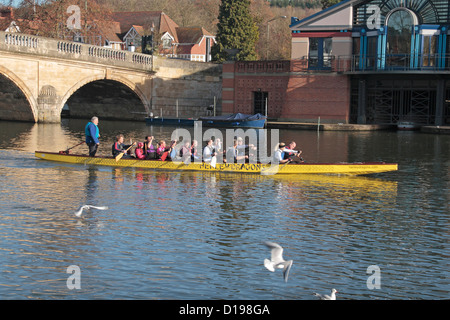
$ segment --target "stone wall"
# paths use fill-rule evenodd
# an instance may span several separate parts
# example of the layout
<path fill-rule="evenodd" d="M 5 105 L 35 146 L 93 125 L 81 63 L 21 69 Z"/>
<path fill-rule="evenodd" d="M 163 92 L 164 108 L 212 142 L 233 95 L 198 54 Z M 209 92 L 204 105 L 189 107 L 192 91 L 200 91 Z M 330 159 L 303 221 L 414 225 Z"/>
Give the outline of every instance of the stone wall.
<path fill-rule="evenodd" d="M 222 65 L 212 63 L 196 62 L 183 60 L 155 57 L 154 64 L 155 76 L 153 79 L 153 85 L 151 107 L 150 111 L 156 116 L 175 117 L 185 118 L 198 118 L 196 117 L 207 115 L 209 106 L 216 105 L 216 115 L 221 114 L 222 86 Z"/>

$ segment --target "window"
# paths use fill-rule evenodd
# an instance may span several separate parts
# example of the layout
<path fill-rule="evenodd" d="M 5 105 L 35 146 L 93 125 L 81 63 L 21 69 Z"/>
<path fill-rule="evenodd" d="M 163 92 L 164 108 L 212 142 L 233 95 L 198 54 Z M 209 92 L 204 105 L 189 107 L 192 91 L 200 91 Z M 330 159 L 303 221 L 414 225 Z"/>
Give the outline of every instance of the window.
<path fill-rule="evenodd" d="M 253 114 L 260 113 L 265 115 L 266 111 L 266 104 L 268 100 L 268 92 L 263 92 L 259 90 L 254 92 L 253 107 L 254 111 L 253 109 Z"/>
<path fill-rule="evenodd" d="M 422 50 L 422 66 L 425 67 L 433 67 L 436 65 L 437 51 L 437 45 L 438 41 L 437 39 L 438 37 L 434 35 L 429 35 L 431 36 L 424 35 L 423 37 Z"/>
<path fill-rule="evenodd" d="M 378 59 L 377 53 L 377 49 L 378 37 L 372 36 L 371 37 L 367 37 L 367 55 L 366 66 L 364 67 L 371 69 L 375 69 L 377 66 L 377 57 Z"/>
<path fill-rule="evenodd" d="M 332 53 L 332 38 L 309 38 L 309 62 L 308 60 L 309 69 L 331 69 Z"/>
<path fill-rule="evenodd" d="M 445 66 L 447 69 L 450 65 L 450 54 L 449 56 L 450 50 L 450 40 L 447 36 L 446 51 L 447 54 L 445 56 Z"/>
<path fill-rule="evenodd" d="M 409 67 L 409 59 L 411 52 L 411 38 L 414 25 L 417 24 L 417 17 L 409 10 L 403 8 L 399 9 L 396 9 L 390 12 L 387 17 L 387 43 L 386 47 L 387 57 L 387 65 L 390 66 Z"/>
<path fill-rule="evenodd" d="M 163 42 L 163 48 L 166 49 L 170 49 L 172 45 L 172 40 L 169 38 L 164 38 L 162 42 Z"/>

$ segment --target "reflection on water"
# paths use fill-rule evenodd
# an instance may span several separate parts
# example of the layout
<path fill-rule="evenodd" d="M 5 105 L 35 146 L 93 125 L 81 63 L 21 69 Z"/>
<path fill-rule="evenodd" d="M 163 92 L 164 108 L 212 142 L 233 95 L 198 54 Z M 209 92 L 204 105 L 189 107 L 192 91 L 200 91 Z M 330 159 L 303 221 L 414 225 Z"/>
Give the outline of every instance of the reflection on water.
<path fill-rule="evenodd" d="M 399 164 L 399 172 L 360 177 L 315 175 L 287 176 L 267 176 L 202 172 L 164 172 L 140 169 L 99 167 L 53 163 L 34 159 L 34 149 L 59 150 L 77 144 L 83 137 L 78 128 L 85 122 L 80 120 L 77 124 L 49 125 L 7 124 L 0 129 L 3 139 L 0 143 L 0 189 L 2 196 L 0 224 L 0 297 L 6 299 L 313 299 L 311 291 L 328 292 L 333 286 L 339 290 L 341 299 L 438 299 L 449 296 L 448 252 L 450 163 L 449 137 L 417 134 L 405 135 L 394 132 L 364 133 L 359 137 L 355 133 L 319 134 L 315 132 L 281 131 L 280 135 L 287 142 L 289 137 L 301 142 L 302 150 L 314 159 L 319 156 L 327 161 L 354 160 L 396 160 Z M 280 272 L 271 273 L 264 268 L 263 261 L 269 254 L 262 244 L 264 240 L 276 241 L 285 247 L 285 257 L 294 260 L 288 283 L 284 283 Z M 103 139 L 111 139 L 121 127 L 126 136 L 143 137 L 152 129 L 142 124 L 101 122 Z M 81 290 L 69 290 L 66 285 L 69 265 L 78 265 L 81 271 Z M 370 265 L 379 265 L 381 272 L 381 289 L 369 290 L 366 285 Z M 84 212 L 81 218 L 75 218 L 74 211 L 82 204 L 107 205 L 109 210 Z M 162 138 L 171 133 L 162 128 L 154 128 Z M 345 157 L 337 150 L 345 150 Z"/>

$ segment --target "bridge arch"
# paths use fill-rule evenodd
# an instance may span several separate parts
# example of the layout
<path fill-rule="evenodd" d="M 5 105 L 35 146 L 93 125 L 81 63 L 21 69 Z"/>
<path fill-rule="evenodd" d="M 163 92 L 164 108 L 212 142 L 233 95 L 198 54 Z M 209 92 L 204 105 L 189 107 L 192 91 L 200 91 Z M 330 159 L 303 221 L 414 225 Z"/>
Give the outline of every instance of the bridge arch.
<path fill-rule="evenodd" d="M 38 116 L 38 104 L 36 98 L 33 94 L 29 87 L 16 75 L 10 70 L 4 66 L 0 65 L 0 76 L 4 76 L 7 80 L 11 81 L 24 97 L 28 103 L 29 109 L 30 114 L 31 112 L 31 117 L 27 117 L 28 111 L 24 109 L 23 112 L 20 112 L 21 115 L 19 120 L 17 110 L 14 110 L 14 114 L 11 118 L 1 112 L 0 119 L 5 120 L 11 120 L 32 121 L 37 122 Z"/>
<path fill-rule="evenodd" d="M 149 109 L 150 104 L 149 100 L 142 90 L 133 82 L 123 77 L 115 75 L 94 75 L 80 80 L 69 89 L 60 100 L 59 110 L 61 111 L 65 104 L 68 104 L 70 110 L 71 116 L 78 117 L 91 117 L 93 112 L 98 116 L 104 118 L 116 118 L 132 120 L 138 118 L 142 118 L 143 113 L 147 114 Z M 114 109 L 118 109 L 118 106 L 109 105 L 110 109 L 107 113 L 105 108 L 109 108 L 106 102 L 104 108 L 99 107 L 97 98 L 90 101 L 97 104 L 97 107 L 92 106 L 92 110 L 89 111 L 89 114 L 82 114 L 84 111 L 78 110 L 74 115 L 71 104 L 81 104 L 80 100 L 89 101 L 89 97 L 84 96 L 80 98 L 80 95 L 86 95 L 90 93 L 87 91 L 95 91 L 99 93 L 95 90 L 88 90 L 89 86 L 97 86 L 105 93 L 107 90 L 106 86 L 113 87 L 115 90 L 110 91 L 111 95 L 121 100 L 125 99 L 125 96 L 121 97 L 117 95 L 117 92 L 129 91 L 126 94 L 127 100 L 130 99 L 130 104 L 129 115 L 123 113 L 124 110 L 115 114 Z M 109 97 L 104 97 L 106 101 Z M 102 86 L 106 88 L 101 89 Z"/>

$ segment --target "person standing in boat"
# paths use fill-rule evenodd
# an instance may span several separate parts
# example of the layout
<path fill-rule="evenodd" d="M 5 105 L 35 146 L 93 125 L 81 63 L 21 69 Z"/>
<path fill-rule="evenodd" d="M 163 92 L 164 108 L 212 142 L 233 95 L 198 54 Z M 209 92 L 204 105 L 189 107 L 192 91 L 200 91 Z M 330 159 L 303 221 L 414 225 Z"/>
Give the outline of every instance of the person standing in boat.
<path fill-rule="evenodd" d="M 116 141 L 112 146 L 112 153 L 113 157 L 115 157 L 119 155 L 121 153 L 127 153 L 127 149 L 128 149 L 133 145 L 126 145 L 122 142 L 124 142 L 124 136 L 121 134 L 116 137 Z M 125 158 L 131 158 L 131 156 L 127 154 L 126 154 L 122 157 Z"/>
<path fill-rule="evenodd" d="M 85 127 L 85 129 L 86 143 L 89 148 L 89 157 L 93 157 L 95 156 L 98 149 L 99 143 L 99 137 L 100 137 L 98 125 L 99 120 L 97 116 L 93 116 L 90 121 L 90 123 L 89 121 Z"/>

